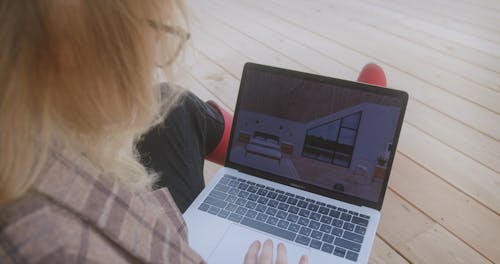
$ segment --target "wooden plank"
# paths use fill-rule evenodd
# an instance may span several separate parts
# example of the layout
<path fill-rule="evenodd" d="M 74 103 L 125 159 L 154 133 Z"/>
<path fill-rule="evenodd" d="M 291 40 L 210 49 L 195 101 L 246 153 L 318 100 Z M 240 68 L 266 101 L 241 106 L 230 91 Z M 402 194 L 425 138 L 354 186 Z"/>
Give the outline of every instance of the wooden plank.
<path fill-rule="evenodd" d="M 500 31 L 496 25 L 499 21 L 498 12 L 489 9 L 479 8 L 473 5 L 465 5 L 459 2 L 448 2 L 437 0 L 413 2 L 397 0 L 392 4 L 400 6 L 405 6 L 437 17 L 438 16 L 457 21 L 462 22 L 462 25 L 467 24 L 474 26 L 475 28 L 488 30 L 494 33 L 500 33 Z"/>
<path fill-rule="evenodd" d="M 435 221 L 439 223 L 449 231 L 475 249 L 494 262 L 500 262 L 500 253 L 497 242 L 500 235 L 500 216 L 480 204 L 469 196 L 451 186 L 446 182 L 433 175 L 411 160 L 406 156 L 398 154 L 395 160 L 393 169 L 390 180 L 390 187 Z"/>
<path fill-rule="evenodd" d="M 500 197 L 497 192 L 500 188 L 500 175 L 445 145 L 437 140 L 426 135 L 411 125 L 403 124 L 403 131 L 400 136 L 400 141 L 399 150 L 403 153 L 419 163 L 426 168 L 484 204 L 496 212 L 500 212 Z"/>
<path fill-rule="evenodd" d="M 409 262 L 407 261 L 393 249 L 377 235 L 374 242 L 371 254 L 369 259 L 369 263 L 374 264 L 404 264 Z"/>
<path fill-rule="evenodd" d="M 399 4 L 390 0 L 382 0 L 378 1 L 370 0 L 363 0 L 387 9 L 397 11 L 407 15 L 409 19 L 402 22 L 409 26 L 414 25 L 412 26 L 424 25 L 423 27 L 419 27 L 420 30 L 448 39 L 490 54 L 496 54 L 499 52 L 491 51 L 491 46 L 500 43 L 500 36 L 488 29 L 480 28 L 473 25 L 438 15 L 432 12 L 424 11 L 412 7 L 410 1 L 406 4 Z"/>
<path fill-rule="evenodd" d="M 316 5 L 324 6 L 324 12 L 341 17 L 370 26 L 376 31 L 381 31 L 386 32 L 415 43 L 428 49 L 435 50 L 444 55 L 450 56 L 467 63 L 451 64 L 439 60 L 435 57 L 430 62 L 437 66 L 450 65 L 445 70 L 458 74 L 462 77 L 493 90 L 500 91 L 498 84 L 500 81 L 500 58 L 495 57 L 475 50 L 454 42 L 402 25 L 400 21 L 407 17 L 403 14 L 365 2 L 351 1 L 329 1 L 328 0 L 310 2 Z M 423 58 L 428 59 L 425 55 Z"/>
<path fill-rule="evenodd" d="M 441 226 L 430 219 L 413 206 L 391 191 L 387 191 L 386 196 L 381 214 L 381 219 L 378 230 L 379 234 L 411 262 L 425 263 L 492 263 L 450 233 Z"/>

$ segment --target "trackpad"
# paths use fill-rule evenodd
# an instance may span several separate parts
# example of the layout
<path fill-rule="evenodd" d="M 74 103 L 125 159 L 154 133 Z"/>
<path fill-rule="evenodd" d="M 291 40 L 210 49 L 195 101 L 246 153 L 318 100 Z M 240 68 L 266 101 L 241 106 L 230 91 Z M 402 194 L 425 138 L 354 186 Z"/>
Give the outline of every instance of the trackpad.
<path fill-rule="evenodd" d="M 262 243 L 266 240 L 270 238 L 273 240 L 274 250 L 274 258 L 272 263 L 275 263 L 276 253 L 276 248 L 278 243 L 281 242 L 286 245 L 288 263 L 294 264 L 299 262 L 301 255 L 309 255 L 309 249 L 307 248 L 288 243 L 284 240 L 277 238 L 265 233 L 261 233 L 260 231 L 248 229 L 248 228 L 232 224 L 227 231 L 217 247 L 210 256 L 208 260 L 209 263 L 232 264 L 236 264 L 243 263 L 245 254 L 253 241 L 258 240 Z"/>

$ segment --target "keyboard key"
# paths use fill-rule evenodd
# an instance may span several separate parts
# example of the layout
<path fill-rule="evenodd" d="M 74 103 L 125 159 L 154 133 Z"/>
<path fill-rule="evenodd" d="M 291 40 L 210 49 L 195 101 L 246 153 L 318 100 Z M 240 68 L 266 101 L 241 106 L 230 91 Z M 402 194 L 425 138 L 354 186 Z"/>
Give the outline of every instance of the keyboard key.
<path fill-rule="evenodd" d="M 212 197 L 208 196 L 205 200 L 204 203 L 220 208 L 222 208 L 226 207 L 228 203 L 222 200 L 216 199 Z"/>
<path fill-rule="evenodd" d="M 271 187 L 267 186 L 264 188 L 270 191 L 274 191 L 275 189 Z"/>
<path fill-rule="evenodd" d="M 316 205 L 317 204 L 320 206 L 326 206 L 326 204 L 322 202 L 318 201 L 316 201 Z"/>
<path fill-rule="evenodd" d="M 363 241 L 363 236 L 354 233 L 349 231 L 345 231 L 342 237 L 349 240 L 359 243 L 362 243 Z"/>
<path fill-rule="evenodd" d="M 290 206 L 288 210 L 289 213 L 297 214 L 299 212 L 299 208 L 294 206 Z"/>
<path fill-rule="evenodd" d="M 278 208 L 279 209 L 284 210 L 284 211 L 288 210 L 289 206 L 288 204 L 284 203 L 279 203 Z"/>
<path fill-rule="evenodd" d="M 340 219 L 344 220 L 345 221 L 350 222 L 351 220 L 351 215 L 350 215 L 346 213 L 342 213 L 342 216 L 341 214 Z"/>
<path fill-rule="evenodd" d="M 299 202 L 298 200 L 297 206 L 301 208 L 307 208 L 308 203 L 304 201 L 300 200 Z"/>
<path fill-rule="evenodd" d="M 215 190 L 225 193 L 229 191 L 230 187 L 226 185 L 222 184 L 218 183 L 220 184 L 218 184 L 214 187 L 214 191 Z"/>
<path fill-rule="evenodd" d="M 279 202 L 275 200 L 269 200 L 270 201 L 266 204 L 269 206 L 272 207 L 274 207 L 274 208 L 278 206 Z"/>
<path fill-rule="evenodd" d="M 289 221 L 293 223 L 297 222 L 297 221 L 299 217 L 298 215 L 292 214 L 288 214 L 287 219 Z"/>
<path fill-rule="evenodd" d="M 284 194 L 284 191 L 280 190 L 275 190 L 275 192 L 277 192 L 279 194 Z"/>
<path fill-rule="evenodd" d="M 311 213 L 309 218 L 313 220 L 319 221 L 321 217 L 321 215 L 319 213 L 313 212 Z"/>
<path fill-rule="evenodd" d="M 343 221 L 339 219 L 333 219 L 332 224 L 334 226 L 339 227 L 337 228 L 342 228 L 343 224 Z"/>
<path fill-rule="evenodd" d="M 343 258 L 345 255 L 347 251 L 347 250 L 337 246 L 336 248 L 335 246 L 335 249 L 333 253 L 335 255 Z"/>
<path fill-rule="evenodd" d="M 330 233 L 332 229 L 332 226 L 324 224 L 321 224 L 320 231 L 327 233 Z"/>
<path fill-rule="evenodd" d="M 287 229 L 289 225 L 289 222 L 284 220 L 279 220 L 278 224 L 277 226 L 283 229 Z"/>
<path fill-rule="evenodd" d="M 332 252 L 334 248 L 334 246 L 326 243 L 323 243 L 322 248 L 321 246 L 321 250 L 327 253 L 332 253 Z"/>
<path fill-rule="evenodd" d="M 247 201 L 246 205 L 244 206 L 247 208 L 251 209 L 255 209 L 257 205 L 258 204 L 252 201 Z"/>
<path fill-rule="evenodd" d="M 361 214 L 360 217 L 355 217 L 357 216 L 352 217 L 352 218 L 351 222 L 362 226 L 365 227 L 367 227 L 368 223 L 368 220 L 364 218 L 361 218 Z"/>
<path fill-rule="evenodd" d="M 331 235 L 327 234 L 324 234 L 322 240 L 324 242 L 331 244 L 333 243 L 335 237 Z"/>
<path fill-rule="evenodd" d="M 240 184 L 239 183 L 237 180 L 233 180 L 229 182 L 228 185 L 232 187 L 236 187 Z"/>
<path fill-rule="evenodd" d="M 205 203 L 203 203 L 197 208 L 202 211 L 207 211 L 209 209 L 209 205 Z"/>
<path fill-rule="evenodd" d="M 310 245 L 309 246 L 315 249 L 320 249 L 322 244 L 322 242 L 318 240 L 314 239 L 310 242 Z"/>
<path fill-rule="evenodd" d="M 273 199 L 275 199 L 277 195 L 277 193 L 275 192 L 268 192 L 267 197 Z"/>
<path fill-rule="evenodd" d="M 288 230 L 289 230 L 296 233 L 300 230 L 300 226 L 298 224 L 290 223 L 289 228 L 288 226 Z"/>
<path fill-rule="evenodd" d="M 268 207 L 266 211 L 266 214 L 273 216 L 277 213 L 277 209 L 269 207 Z"/>
<path fill-rule="evenodd" d="M 267 220 L 268 216 L 264 214 L 260 213 L 259 213 L 256 218 L 256 220 L 263 222 L 265 222 Z"/>
<path fill-rule="evenodd" d="M 366 228 L 365 228 L 361 226 L 356 226 L 354 232 L 359 234 L 361 235 L 365 235 L 366 231 Z"/>
<path fill-rule="evenodd" d="M 248 209 L 247 209 L 243 207 L 239 206 L 235 211 L 236 215 L 237 214 L 243 215 L 246 214 L 246 213 Z"/>
<path fill-rule="evenodd" d="M 257 187 L 261 188 L 265 188 L 265 186 L 261 184 L 256 184 Z"/>
<path fill-rule="evenodd" d="M 335 240 L 334 244 L 337 246 L 341 246 L 341 247 L 357 252 L 359 252 L 361 248 L 361 245 L 355 242 L 350 241 L 339 237 L 338 236 Z"/>
<path fill-rule="evenodd" d="M 267 206 L 260 204 L 258 204 L 256 208 L 256 211 L 261 212 L 265 212 L 267 208 Z"/>
<path fill-rule="evenodd" d="M 299 234 L 295 240 L 295 242 L 299 243 L 303 245 L 308 246 L 310 241 L 311 241 L 311 238 L 304 236 L 300 235 Z"/>
<path fill-rule="evenodd" d="M 320 214 L 328 215 L 328 214 L 330 210 L 326 207 L 323 206 L 319 208 L 318 211 Z"/>
<path fill-rule="evenodd" d="M 349 210 L 348 213 L 352 215 L 357 214 L 356 212 Z"/>
<path fill-rule="evenodd" d="M 287 196 L 283 194 L 279 194 L 277 198 L 276 199 L 281 202 L 285 202 L 287 200 Z"/>
<path fill-rule="evenodd" d="M 246 214 L 245 215 L 246 217 L 254 219 L 252 218 L 255 218 L 257 216 L 258 212 L 253 210 L 248 210 Z"/>
<path fill-rule="evenodd" d="M 229 203 L 234 203 L 237 199 L 237 197 L 233 195 L 230 195 L 224 200 Z"/>
<path fill-rule="evenodd" d="M 226 218 L 229 216 L 230 212 L 226 210 L 222 209 L 224 210 L 221 210 L 218 214 L 219 217 Z"/>
<path fill-rule="evenodd" d="M 323 233 L 319 231 L 315 230 L 313 230 L 311 234 L 311 237 L 315 239 L 321 239 L 323 235 Z"/>
<path fill-rule="evenodd" d="M 262 196 L 265 196 L 266 195 L 268 191 L 264 189 L 260 188 L 262 189 L 259 189 L 257 193 Z"/>
<path fill-rule="evenodd" d="M 359 214 L 360 217 L 365 219 L 369 219 L 371 217 L 367 216 L 369 215 Z"/>
<path fill-rule="evenodd" d="M 243 198 L 238 198 L 235 203 L 238 205 L 243 206 L 246 204 L 247 200 Z"/>
<path fill-rule="evenodd" d="M 353 231 L 354 229 L 354 227 L 355 225 L 351 223 L 345 222 L 344 221 L 343 229 L 345 229 L 349 231 Z"/>
<path fill-rule="evenodd" d="M 305 200 L 305 197 L 297 195 L 294 197 L 297 198 L 299 200 Z"/>
<path fill-rule="evenodd" d="M 325 215 L 323 215 L 320 220 L 320 222 L 324 223 L 325 224 L 329 224 L 327 225 L 331 224 L 332 219 L 333 218 Z"/>
<path fill-rule="evenodd" d="M 254 186 L 249 186 L 247 189 L 248 192 L 255 194 L 258 190 L 258 188 Z"/>
<path fill-rule="evenodd" d="M 315 212 L 318 210 L 319 206 L 316 204 L 310 203 L 307 208 L 312 211 Z"/>
<path fill-rule="evenodd" d="M 242 182 L 246 182 L 246 180 L 240 178 L 236 178 L 237 181 Z"/>
<path fill-rule="evenodd" d="M 245 182 L 250 185 L 256 185 L 256 183 L 249 181 Z"/>
<path fill-rule="evenodd" d="M 289 240 L 294 241 L 296 236 L 296 234 L 290 231 L 286 230 L 263 223 L 248 218 L 244 218 L 241 222 L 241 224 L 245 225 L 270 234 Z"/>
<path fill-rule="evenodd" d="M 286 219 L 288 215 L 288 213 L 284 211 L 280 210 L 278 210 L 277 214 L 276 212 L 276 217 L 280 218 L 281 219 Z"/>
<path fill-rule="evenodd" d="M 231 212 L 235 211 L 236 210 L 238 206 L 235 204 L 229 204 L 224 208 L 227 210 Z"/>
<path fill-rule="evenodd" d="M 267 198 L 262 196 L 258 198 L 257 202 L 263 204 L 268 204 L 266 203 L 270 200 Z"/>
<path fill-rule="evenodd" d="M 316 221 L 311 220 L 309 224 L 309 227 L 315 230 L 318 230 L 320 226 L 320 223 Z"/>
<path fill-rule="evenodd" d="M 225 176 L 223 176 L 219 182 L 220 185 L 220 183 L 224 184 L 228 184 L 230 182 L 230 178 L 229 178 Z"/>
<path fill-rule="evenodd" d="M 243 216 L 238 214 L 232 213 L 228 216 L 228 218 L 227 219 L 238 223 L 239 222 L 242 220 Z"/>
<path fill-rule="evenodd" d="M 346 213 L 349 211 L 347 209 L 341 208 L 340 207 L 336 209 L 342 212 Z"/>
<path fill-rule="evenodd" d="M 275 217 L 270 216 L 270 218 L 269 216 L 266 222 L 267 223 L 274 226 L 275 225 L 278 223 L 279 219 Z"/>
<path fill-rule="evenodd" d="M 210 208 L 208 210 L 209 213 L 216 215 L 220 212 L 220 208 L 214 207 L 215 206 L 210 206 Z"/>
<path fill-rule="evenodd" d="M 238 195 L 238 197 L 242 198 L 246 198 L 248 197 L 250 193 L 246 191 L 240 191 Z"/>
<path fill-rule="evenodd" d="M 298 201 L 296 198 L 289 197 L 286 202 L 291 205 L 296 205 Z"/>
<path fill-rule="evenodd" d="M 289 192 L 285 192 L 285 196 L 286 195 L 289 197 L 295 197 L 295 194 Z"/>
<path fill-rule="evenodd" d="M 345 257 L 347 259 L 353 261 L 357 261 L 358 258 L 358 254 L 352 251 L 348 251 Z"/>
<path fill-rule="evenodd" d="M 309 236 L 310 235 L 312 230 L 309 228 L 304 226 L 302 227 L 301 228 L 299 232 L 299 234 L 306 236 Z"/>
<path fill-rule="evenodd" d="M 308 202 L 313 202 L 314 204 L 315 201 L 309 198 L 306 198 L 305 201 Z"/>
<path fill-rule="evenodd" d="M 298 221 L 298 224 L 305 226 L 307 226 L 309 223 L 309 219 L 302 217 L 300 217 Z"/>
<path fill-rule="evenodd" d="M 335 209 L 338 207 L 328 204 L 327 207 L 331 209 Z"/>
<path fill-rule="evenodd" d="M 335 210 L 331 210 L 329 214 L 329 216 L 336 218 L 339 218 L 340 216 L 340 212 Z"/>
<path fill-rule="evenodd" d="M 246 190 L 249 186 L 249 185 L 244 183 L 240 183 L 238 186 L 238 189 L 242 190 Z"/>
<path fill-rule="evenodd" d="M 260 197 L 259 196 L 253 193 L 252 193 L 248 196 L 248 200 L 254 201 L 258 201 L 256 200 Z"/>
<path fill-rule="evenodd" d="M 333 229 L 331 233 L 332 234 L 336 236 L 341 237 L 343 233 L 343 230 L 339 228 L 335 227 L 333 227 Z"/>
<path fill-rule="evenodd" d="M 240 190 L 236 188 L 232 188 L 227 192 L 231 195 L 239 195 L 237 194 L 241 191 Z"/>
<path fill-rule="evenodd" d="M 310 211 L 309 211 L 305 209 L 301 209 L 299 212 L 299 215 L 304 217 L 308 217 L 310 215 Z"/>

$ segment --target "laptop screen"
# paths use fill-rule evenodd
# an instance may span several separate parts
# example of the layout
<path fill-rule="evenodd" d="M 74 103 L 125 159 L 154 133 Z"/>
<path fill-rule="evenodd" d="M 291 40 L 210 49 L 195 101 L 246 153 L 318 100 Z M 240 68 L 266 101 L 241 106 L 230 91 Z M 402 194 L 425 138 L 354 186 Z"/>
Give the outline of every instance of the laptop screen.
<path fill-rule="evenodd" d="M 252 65 L 245 68 L 239 95 L 228 158 L 229 162 L 262 171 L 287 181 L 313 186 L 331 192 L 370 202 L 378 202 L 385 191 L 388 173 L 391 166 L 406 100 L 402 93 L 380 93 L 384 88 L 370 86 L 352 87 L 361 84 L 288 71 Z"/>

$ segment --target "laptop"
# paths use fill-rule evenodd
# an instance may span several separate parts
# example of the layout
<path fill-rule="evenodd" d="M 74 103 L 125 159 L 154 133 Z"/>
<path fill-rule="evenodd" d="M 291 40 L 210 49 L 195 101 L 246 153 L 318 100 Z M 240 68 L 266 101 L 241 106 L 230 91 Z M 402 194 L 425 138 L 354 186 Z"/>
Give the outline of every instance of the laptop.
<path fill-rule="evenodd" d="M 376 233 L 384 198 L 408 99 L 407 92 L 252 63 L 247 63 L 244 67 L 238 96 L 225 166 L 220 169 L 184 214 L 189 231 L 189 243 L 208 263 L 243 263 L 244 256 L 252 241 L 272 239 L 275 247 L 280 241 L 286 245 L 289 263 L 298 263 L 301 255 L 308 255 L 310 263 L 367 263 Z"/>

